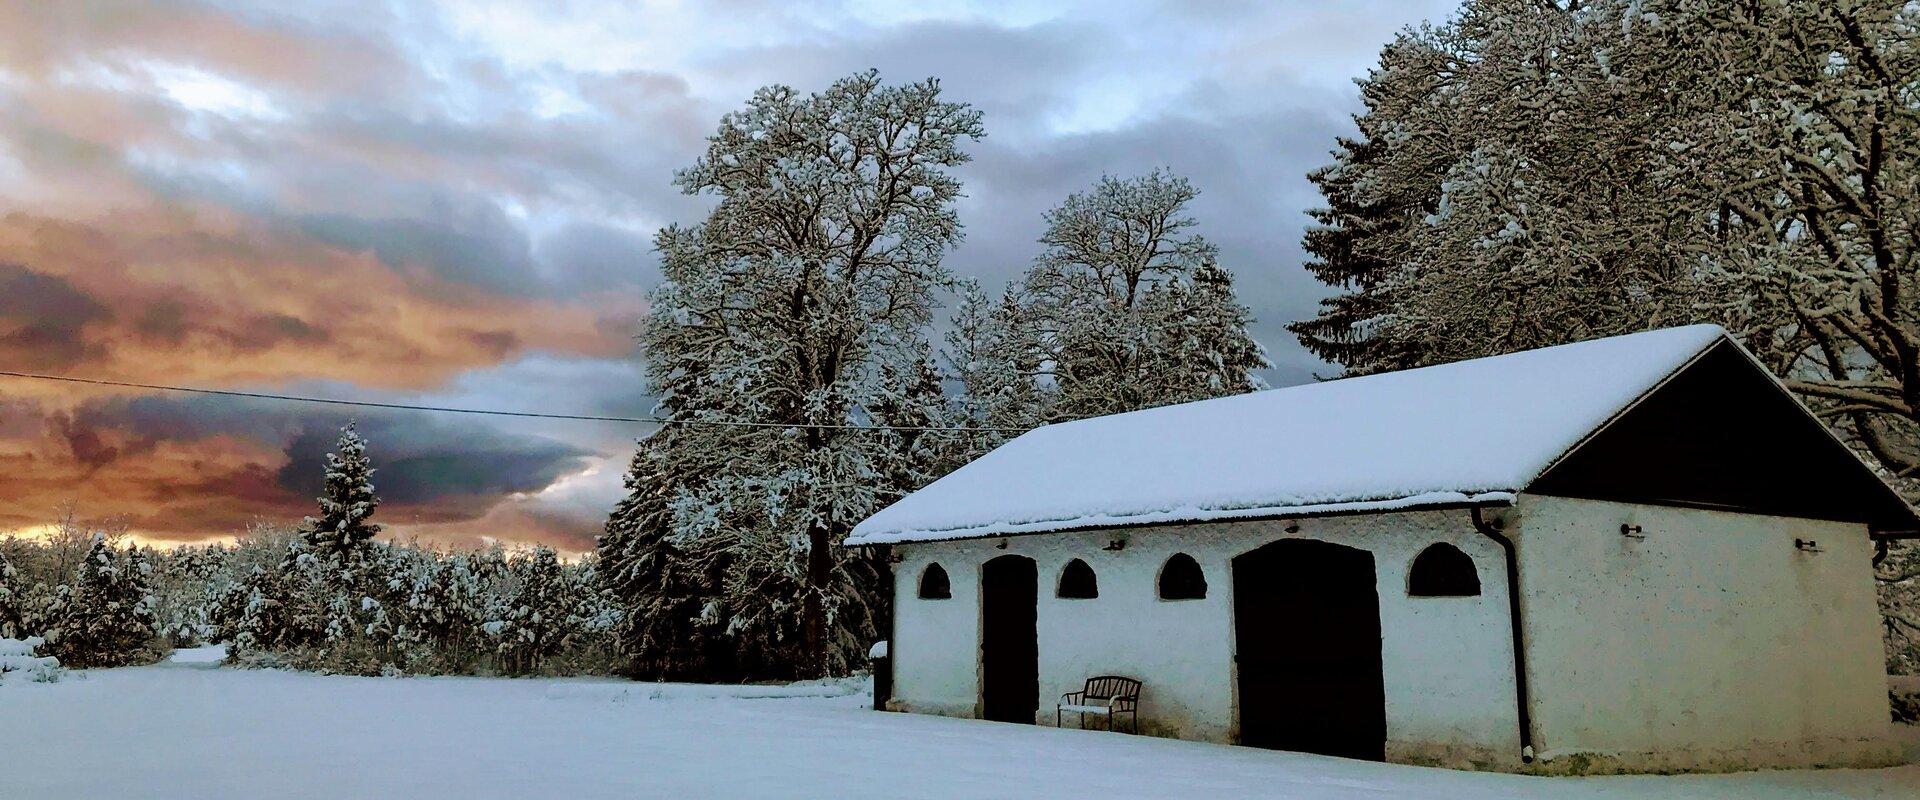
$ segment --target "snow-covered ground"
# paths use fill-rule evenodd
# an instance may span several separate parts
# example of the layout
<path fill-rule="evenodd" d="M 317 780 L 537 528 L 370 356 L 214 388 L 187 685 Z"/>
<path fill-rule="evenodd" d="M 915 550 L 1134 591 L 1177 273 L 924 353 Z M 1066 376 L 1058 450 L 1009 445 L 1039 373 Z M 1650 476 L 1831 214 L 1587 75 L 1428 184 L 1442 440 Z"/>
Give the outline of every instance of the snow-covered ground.
<path fill-rule="evenodd" d="M 187 651 L 166 665 L 69 674 L 62 682 L 42 685 L 11 674 L 0 687 L 0 798 L 411 798 L 415 800 L 552 797 L 929 798 L 1089 797 L 1482 798 L 1920 798 L 1920 766 L 1868 771 L 1777 772 L 1714 776 L 1553 779 L 1447 771 L 1110 734 L 872 712 L 861 684 L 835 683 L 772 687 L 660 685 L 596 679 L 360 678 L 218 668 L 216 650 Z"/>

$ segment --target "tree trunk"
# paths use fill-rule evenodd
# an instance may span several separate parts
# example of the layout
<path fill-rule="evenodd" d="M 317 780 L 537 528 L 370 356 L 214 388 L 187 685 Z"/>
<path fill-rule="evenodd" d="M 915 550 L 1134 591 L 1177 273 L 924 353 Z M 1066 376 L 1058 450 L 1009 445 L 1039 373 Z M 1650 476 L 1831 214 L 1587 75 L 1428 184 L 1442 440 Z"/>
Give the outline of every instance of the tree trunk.
<path fill-rule="evenodd" d="M 809 531 L 809 550 L 806 575 L 808 584 L 803 593 L 803 620 L 806 654 L 803 678 L 825 678 L 828 667 L 824 594 L 832 579 L 832 558 L 830 550 L 830 533 L 825 525 L 817 523 Z"/>

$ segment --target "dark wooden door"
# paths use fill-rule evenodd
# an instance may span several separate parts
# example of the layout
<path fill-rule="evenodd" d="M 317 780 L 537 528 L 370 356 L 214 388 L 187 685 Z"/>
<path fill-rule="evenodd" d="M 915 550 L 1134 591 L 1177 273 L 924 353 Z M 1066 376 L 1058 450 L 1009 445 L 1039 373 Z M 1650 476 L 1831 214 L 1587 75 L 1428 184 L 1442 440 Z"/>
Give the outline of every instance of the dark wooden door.
<path fill-rule="evenodd" d="M 981 646 L 983 715 L 988 720 L 1034 724 L 1038 705 L 1038 663 L 1036 621 L 1037 575 L 1035 563 L 1030 558 L 1008 555 L 989 560 L 982 569 L 982 639 Z"/>
<path fill-rule="evenodd" d="M 1311 540 L 1282 540 L 1233 559 L 1233 579 L 1240 742 L 1245 745 L 1373 760 L 1384 758 L 1385 720 L 1379 612 L 1373 558 L 1367 551 Z"/>

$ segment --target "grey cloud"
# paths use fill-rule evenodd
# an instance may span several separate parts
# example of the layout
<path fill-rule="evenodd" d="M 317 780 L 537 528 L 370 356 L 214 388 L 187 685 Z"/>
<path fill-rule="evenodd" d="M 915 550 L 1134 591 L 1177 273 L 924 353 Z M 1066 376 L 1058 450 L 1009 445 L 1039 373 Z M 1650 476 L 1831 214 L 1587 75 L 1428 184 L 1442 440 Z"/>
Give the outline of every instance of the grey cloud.
<path fill-rule="evenodd" d="M 5 353 L 13 363 L 36 368 L 66 367 L 85 359 L 91 347 L 81 335 L 87 323 L 111 317 L 110 310 L 62 278 L 39 273 L 19 265 L 0 263 L 0 353 Z"/>
<path fill-rule="evenodd" d="M 435 507 L 438 514 L 477 517 L 503 494 L 538 490 L 581 465 L 591 450 L 550 438 L 518 433 L 498 424 L 412 412 L 359 409 L 351 411 L 224 397 L 141 396 L 88 402 L 67 419 L 58 420 L 78 459 L 94 467 L 149 451 L 154 443 L 231 436 L 252 440 L 284 453 L 287 460 L 274 477 L 276 485 L 295 496 L 309 496 L 319 491 L 325 454 L 334 447 L 340 427 L 352 418 L 370 443 L 383 499 L 402 506 Z M 102 444 L 104 431 L 124 432 L 127 443 L 115 451 Z M 447 504 L 465 503 L 464 512 Z"/>

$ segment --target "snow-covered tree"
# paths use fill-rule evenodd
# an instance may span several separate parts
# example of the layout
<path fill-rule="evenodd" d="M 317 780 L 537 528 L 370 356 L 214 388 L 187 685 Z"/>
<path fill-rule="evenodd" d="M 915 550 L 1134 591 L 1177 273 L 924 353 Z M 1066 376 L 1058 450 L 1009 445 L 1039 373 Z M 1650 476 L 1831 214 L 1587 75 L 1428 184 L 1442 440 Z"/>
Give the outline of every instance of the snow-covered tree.
<path fill-rule="evenodd" d="M 1650 145 L 1670 118 L 1658 88 L 1622 78 L 1648 47 L 1623 2 L 1561 3 L 1471 2 L 1447 26 L 1406 31 L 1383 51 L 1380 64 L 1361 85 L 1367 112 L 1356 119 L 1362 138 L 1341 140 L 1335 164 L 1310 176 L 1329 200 L 1305 240 L 1316 276 L 1348 291 L 1324 302 L 1321 317 L 1291 326 L 1306 346 L 1357 373 L 1421 365 L 1693 320 L 1690 257 L 1678 244 L 1685 220 L 1672 214 L 1655 169 L 1659 153 Z"/>
<path fill-rule="evenodd" d="M 737 677 L 723 627 L 715 624 L 707 607 L 719 602 L 720 577 L 728 566 L 724 556 L 708 560 L 694 558 L 674 542 L 672 501 L 689 479 L 675 463 L 679 456 L 699 449 L 673 440 L 688 434 L 688 429 L 669 427 L 639 442 L 624 482 L 628 493 L 615 507 L 598 542 L 598 581 L 624 608 L 613 634 L 618 649 L 627 662 L 624 672 L 641 679 L 724 679 Z"/>
<path fill-rule="evenodd" d="M 380 503 L 370 479 L 375 471 L 367 452 L 367 444 L 350 421 L 341 431 L 335 452 L 327 454 L 323 494 L 318 499 L 320 515 L 306 518 L 303 527 L 304 541 L 311 552 L 341 564 L 351 563 L 362 551 L 362 545 L 380 532 L 380 525 L 368 521 Z"/>
<path fill-rule="evenodd" d="M 21 575 L 8 558 L 4 551 L 0 551 L 0 638 L 17 638 L 25 636 L 23 613 L 26 600 L 25 586 Z"/>
<path fill-rule="evenodd" d="M 1251 317 L 1233 294 L 1231 275 L 1217 264 L 1218 249 L 1192 229 L 1197 223 L 1186 207 L 1198 193 L 1187 179 L 1159 170 L 1131 179 L 1104 177 L 1091 189 L 1071 195 L 1048 214 L 1041 255 L 999 308 L 989 311 L 977 290 L 964 297 L 948 352 L 970 394 L 977 384 L 984 396 L 968 402 L 1025 409 L 1038 415 L 1030 424 L 1122 412 L 1264 388 L 1255 371 L 1271 366 L 1246 329 Z"/>
<path fill-rule="evenodd" d="M 890 503 L 958 467 L 965 456 L 964 443 L 954 431 L 940 430 L 966 422 L 956 417 L 955 408 L 943 389 L 943 375 L 924 342 L 915 347 L 898 354 L 882 363 L 876 394 L 866 407 L 871 420 L 878 426 L 874 468 L 884 489 L 880 504 Z"/>
<path fill-rule="evenodd" d="M 500 669 L 509 675 L 527 675 L 539 672 L 545 661 L 567 645 L 581 623 L 574 613 L 576 607 L 575 586 L 551 548 L 540 546 L 531 553 L 514 558 L 509 562 L 510 592 L 499 615 L 485 623 L 486 631 L 495 637 Z"/>
<path fill-rule="evenodd" d="M 961 237 L 953 205 L 961 186 L 949 171 L 967 160 L 959 144 L 982 135 L 978 111 L 941 99 L 937 81 L 889 87 L 867 71 L 810 96 L 781 85 L 758 90 L 744 109 L 725 115 L 701 159 L 675 177 L 682 190 L 720 198 L 704 223 L 688 228 L 669 226 L 656 238 L 666 280 L 654 293 L 642 340 L 655 390 L 691 418 L 771 423 L 778 427 L 707 429 L 686 438 L 687 463 L 706 467 L 699 481 L 673 487 L 671 540 L 676 548 L 699 559 L 721 578 L 718 595 L 702 605 L 704 620 L 724 626 L 742 660 L 756 673 L 814 675 L 844 671 L 857 661 L 876 630 L 875 569 L 838 545 L 850 527 L 877 507 L 873 435 L 841 427 L 860 425 L 887 356 L 914 346 L 929 322 L 935 291 L 950 281 L 939 260 Z"/>
<path fill-rule="evenodd" d="M 1052 391 L 1039 383 L 1047 355 L 1040 339 L 1040 330 L 1020 301 L 1016 286 L 1009 287 L 997 299 L 987 295 L 973 279 L 961 281 L 960 300 L 947 336 L 944 357 L 961 388 L 958 401 L 963 419 L 971 426 L 985 429 L 962 434 L 966 457 L 980 456 L 1020 432 L 1038 425 L 1051 416 Z"/>
<path fill-rule="evenodd" d="M 46 631 L 45 649 L 68 667 L 109 667 L 151 661 L 159 654 L 154 644 L 157 635 L 150 582 L 153 568 L 145 554 L 135 547 L 122 552 L 98 536 L 73 575 L 72 583 L 62 586 L 57 623 Z"/>
<path fill-rule="evenodd" d="M 1355 373 L 1433 363 L 1705 319 L 1724 324 L 1846 438 L 1916 496 L 1920 461 L 1920 248 L 1911 233 L 1920 221 L 1920 115 L 1910 100 L 1920 88 L 1920 7 L 1896 3 L 1837 3 L 1818 0 L 1730 3 L 1713 0 L 1594 0 L 1536 3 L 1470 0 L 1446 26 L 1407 31 L 1383 51 L 1380 64 L 1364 82 L 1359 138 L 1341 141 L 1335 164 L 1312 175 L 1329 202 L 1306 241 L 1316 274 L 1346 292 L 1326 303 L 1319 318 L 1292 326 L 1304 344 Z M 1909 555 L 1897 548 L 1881 562 L 1894 649 L 1920 653 Z"/>
<path fill-rule="evenodd" d="M 222 576 L 221 549 L 217 546 L 198 547 L 184 546 L 168 552 L 148 554 L 154 562 L 154 579 L 155 613 L 160 633 L 176 646 L 194 646 L 213 635 L 212 607 L 225 587 Z"/>
<path fill-rule="evenodd" d="M 1216 395 L 1249 391 L 1262 386 L 1252 372 L 1269 365 L 1243 326 L 1230 331 L 1193 326 L 1193 304 L 1223 299 L 1217 294 L 1184 292 L 1203 267 L 1224 275 L 1215 264 L 1219 250 L 1192 229 L 1197 223 L 1186 207 L 1198 193 L 1185 178 L 1158 170 L 1130 180 L 1104 176 L 1091 190 L 1073 194 L 1046 215 L 1047 227 L 1040 240 L 1044 248 L 1022 282 L 1032 321 L 1039 326 L 1059 394 L 1054 413 L 1064 419 L 1122 412 L 1194 398 L 1167 383 L 1189 377 L 1168 375 L 1164 359 L 1169 345 L 1210 350 L 1221 367 Z M 1244 318 L 1229 290 L 1224 298 Z"/>

